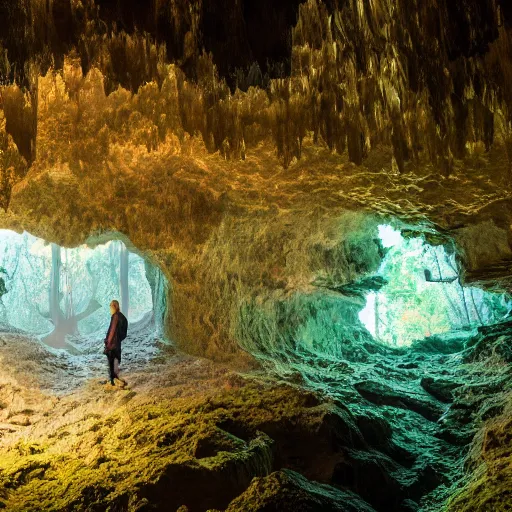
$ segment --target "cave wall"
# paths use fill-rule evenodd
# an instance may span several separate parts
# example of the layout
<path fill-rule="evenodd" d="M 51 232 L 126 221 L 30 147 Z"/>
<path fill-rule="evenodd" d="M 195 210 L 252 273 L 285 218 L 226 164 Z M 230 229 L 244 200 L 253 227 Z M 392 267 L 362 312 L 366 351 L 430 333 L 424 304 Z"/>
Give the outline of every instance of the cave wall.
<path fill-rule="evenodd" d="M 156 18 L 146 21 L 120 2 L 50 2 L 50 12 L 37 0 L 19 2 L 22 15 L 2 36 L 0 125 L 1 227 L 23 230 L 65 246 L 96 242 L 110 232 L 123 233 L 139 251 L 161 267 L 169 281 L 167 327 L 169 337 L 190 352 L 221 358 L 241 357 L 240 347 L 254 342 L 243 338 L 242 310 L 259 310 L 260 326 L 285 324 L 315 300 L 321 310 L 327 296 L 314 283 L 322 279 L 341 285 L 368 274 L 379 265 L 379 246 L 375 242 L 377 222 L 391 220 L 455 240 L 466 281 L 508 290 L 510 283 L 512 199 L 510 195 L 512 98 L 510 11 L 500 3 L 467 0 L 459 5 L 422 3 L 415 8 L 387 0 L 371 3 L 310 1 L 294 7 L 274 6 L 275 24 L 289 29 L 289 38 L 270 38 L 270 50 L 256 41 L 246 5 L 233 10 L 223 45 L 204 23 L 213 6 L 199 1 L 184 15 L 184 3 L 172 2 L 177 14 L 162 21 L 169 3 L 155 3 Z M 264 69 L 261 55 L 268 50 L 277 68 Z M 170 41 L 160 36 L 171 19 L 176 26 Z M 66 36 L 62 32 L 66 19 L 74 20 Z M 229 64 L 233 44 L 242 49 Z M 18 12 L 2 4 L 8 18 Z"/>

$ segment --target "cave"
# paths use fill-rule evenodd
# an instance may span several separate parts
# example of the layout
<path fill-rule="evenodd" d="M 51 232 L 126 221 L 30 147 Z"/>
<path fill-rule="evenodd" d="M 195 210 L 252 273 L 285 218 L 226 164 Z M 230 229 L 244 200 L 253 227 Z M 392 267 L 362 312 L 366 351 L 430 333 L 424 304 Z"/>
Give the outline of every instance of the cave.
<path fill-rule="evenodd" d="M 233 1 L 0 0 L 0 177 L 0 509 L 15 512 L 69 511 L 290 512 L 504 512 L 512 509 L 512 65 L 512 11 L 505 0 L 344 1 L 328 0 Z M 128 333 L 123 341 L 116 325 L 121 313 L 128 319 Z M 115 333 L 115 347 L 103 351 L 108 334 Z"/>
<path fill-rule="evenodd" d="M 0 289 L 1 331 L 16 336 L 32 337 L 35 343 L 49 352 L 57 366 L 64 361 L 75 369 L 74 384 L 78 386 L 82 379 L 103 373 L 102 347 L 110 324 L 109 302 L 117 297 L 130 325 L 130 343 L 125 343 L 125 362 L 132 367 L 144 365 L 157 350 L 156 343 L 162 336 L 165 308 L 165 279 L 159 269 L 128 249 L 121 240 L 112 240 L 92 248 L 85 244 L 72 248 L 63 248 L 54 243 L 49 243 L 26 232 L 21 234 L 7 230 L 0 230 Z M 46 384 L 55 389 L 69 389 L 69 375 L 65 384 L 61 382 L 62 375 L 48 370 Z"/>

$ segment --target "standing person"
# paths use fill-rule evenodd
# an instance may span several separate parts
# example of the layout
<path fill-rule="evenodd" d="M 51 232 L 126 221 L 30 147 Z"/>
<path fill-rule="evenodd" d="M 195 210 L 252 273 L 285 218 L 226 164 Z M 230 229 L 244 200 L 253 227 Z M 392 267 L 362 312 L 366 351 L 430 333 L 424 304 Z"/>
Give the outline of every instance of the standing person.
<path fill-rule="evenodd" d="M 119 365 L 121 361 L 121 343 L 126 336 L 128 322 L 126 318 L 120 310 L 119 302 L 116 300 L 111 300 L 110 307 L 111 318 L 110 323 L 105 340 L 105 346 L 104 353 L 107 357 L 109 366 L 109 376 L 111 385 L 115 385 L 115 379 L 119 380 L 123 385 L 127 384 L 125 380 L 119 377 Z"/>

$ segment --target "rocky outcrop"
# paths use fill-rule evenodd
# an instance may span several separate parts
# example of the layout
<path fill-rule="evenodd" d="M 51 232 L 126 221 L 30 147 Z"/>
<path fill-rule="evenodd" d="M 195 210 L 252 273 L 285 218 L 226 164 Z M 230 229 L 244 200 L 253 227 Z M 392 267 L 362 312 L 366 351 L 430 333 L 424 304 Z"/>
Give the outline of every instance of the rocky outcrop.
<path fill-rule="evenodd" d="M 225 512 L 233 512 L 243 510 L 275 512 L 290 512 L 298 510 L 310 511 L 319 510 L 330 512 L 373 512 L 373 509 L 356 495 L 323 484 L 313 484 L 297 473 L 290 470 L 282 470 L 261 478 L 256 478 L 245 492 L 230 503 Z"/>
<path fill-rule="evenodd" d="M 430 421 L 437 421 L 442 415 L 444 411 L 442 407 L 437 403 L 429 400 L 428 396 L 411 396 L 408 391 L 402 391 L 379 382 L 366 381 L 357 383 L 356 382 L 355 387 L 362 396 L 370 401 L 379 405 L 391 405 L 395 407 L 410 409 L 420 414 Z"/>
<path fill-rule="evenodd" d="M 512 326 L 508 323 L 483 329 L 471 342 L 467 357 L 473 360 L 479 359 L 479 383 L 463 387 L 463 392 L 460 397 L 466 408 L 472 411 L 480 428 L 472 441 L 471 449 L 465 458 L 465 467 L 468 474 L 457 491 L 448 501 L 446 509 L 451 512 L 462 512 L 491 510 L 504 511 L 510 508 L 511 496 L 510 453 L 511 443 L 510 434 L 511 420 L 510 400 L 512 391 L 509 365 L 506 360 L 507 355 L 500 352 L 503 336 L 509 340 Z M 487 356 L 483 355 L 481 351 L 484 344 L 485 334 L 490 334 L 486 344 Z M 500 335 L 493 337 L 492 333 Z"/>
<path fill-rule="evenodd" d="M 436 379 L 432 377 L 425 377 L 421 379 L 421 385 L 423 389 L 442 402 L 453 402 L 454 398 L 453 391 L 460 387 L 461 387 L 462 383 L 460 383 L 445 379 Z"/>

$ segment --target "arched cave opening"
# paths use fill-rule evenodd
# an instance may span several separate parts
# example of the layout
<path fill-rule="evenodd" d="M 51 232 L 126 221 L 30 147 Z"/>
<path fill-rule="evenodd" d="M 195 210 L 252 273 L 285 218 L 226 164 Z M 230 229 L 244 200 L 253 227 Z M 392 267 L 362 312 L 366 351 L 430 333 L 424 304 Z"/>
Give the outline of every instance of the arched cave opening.
<path fill-rule="evenodd" d="M 399 230 L 394 229 L 389 225 L 381 224 L 379 228 L 379 236 L 386 253 L 376 275 L 382 278 L 375 290 L 367 293 L 365 306 L 359 313 L 359 318 L 375 339 L 396 347 L 409 346 L 415 341 L 432 336 L 457 333 L 461 336 L 474 334 L 477 327 L 499 323 L 508 319 L 512 311 L 512 300 L 507 293 L 490 293 L 478 287 L 463 285 L 455 257 L 454 247 L 439 245 L 431 245 L 421 237 L 404 237 Z"/>
<path fill-rule="evenodd" d="M 312 247 L 316 251 L 310 261 L 316 273 L 313 281 L 290 293 L 274 290 L 258 300 L 247 300 L 240 305 L 237 336 L 247 350 L 254 354 L 269 373 L 295 387 L 314 391 L 350 417 L 348 430 L 336 433 L 344 461 L 332 463 L 324 460 L 310 464 L 313 474 L 329 473 L 331 483 L 338 487 L 355 489 L 375 510 L 437 510 L 464 484 L 464 460 L 469 460 L 468 450 L 484 422 L 504 410 L 509 390 L 509 368 L 512 357 L 507 337 L 512 325 L 510 320 L 511 300 L 508 294 L 491 292 L 465 284 L 459 246 L 455 242 L 427 228 L 421 236 L 421 226 L 402 226 L 402 233 L 371 218 L 351 218 L 346 224 L 350 229 L 337 231 L 337 239 Z M 377 330 L 375 296 L 379 301 Z M 304 458 L 314 456 L 302 452 Z"/>
<path fill-rule="evenodd" d="M 128 336 L 123 342 L 123 366 L 133 371 L 141 367 L 158 352 L 158 340 L 162 339 L 166 302 L 166 280 L 159 268 L 128 248 L 121 239 L 113 239 L 92 247 L 85 244 L 72 248 L 66 248 L 34 236 L 27 232 L 20 234 L 7 230 L 0 230 L 0 329 L 3 333 L 27 338 L 54 356 L 66 366 L 68 375 L 77 382 L 87 378 L 106 374 L 103 344 L 110 320 L 109 304 L 112 299 L 117 299 L 129 323 Z"/>

